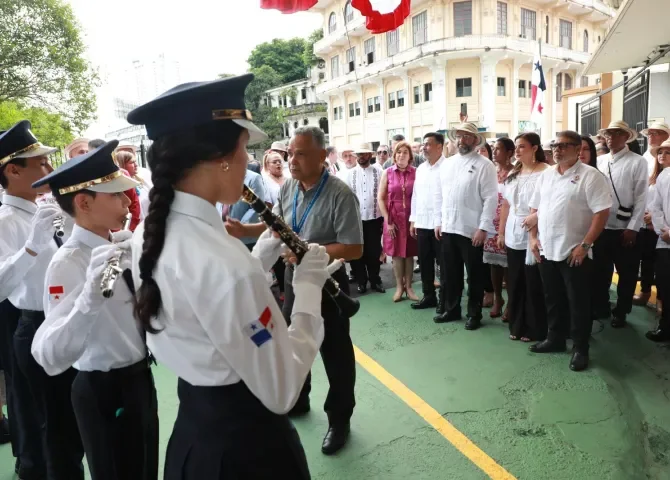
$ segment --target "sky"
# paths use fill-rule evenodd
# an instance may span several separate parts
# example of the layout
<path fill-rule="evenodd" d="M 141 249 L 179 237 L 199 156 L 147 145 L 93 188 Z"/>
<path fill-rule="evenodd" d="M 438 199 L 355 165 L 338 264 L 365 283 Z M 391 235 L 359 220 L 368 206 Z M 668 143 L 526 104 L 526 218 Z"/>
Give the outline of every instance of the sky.
<path fill-rule="evenodd" d="M 242 74 L 248 69 L 246 60 L 255 45 L 277 38 L 307 37 L 314 30 L 322 26 L 321 14 L 307 12 L 285 15 L 280 12 L 260 9 L 260 0 L 64 0 L 71 5 L 83 30 L 82 35 L 87 48 L 87 59 L 103 72 L 126 68 L 133 60 L 149 60 L 162 54 L 181 63 L 182 82 L 211 80 L 221 73 Z M 102 117 L 84 133 L 102 137 L 105 121 Z M 103 87 L 98 95 L 107 95 Z M 100 108 L 98 113 L 103 114 L 104 109 Z"/>

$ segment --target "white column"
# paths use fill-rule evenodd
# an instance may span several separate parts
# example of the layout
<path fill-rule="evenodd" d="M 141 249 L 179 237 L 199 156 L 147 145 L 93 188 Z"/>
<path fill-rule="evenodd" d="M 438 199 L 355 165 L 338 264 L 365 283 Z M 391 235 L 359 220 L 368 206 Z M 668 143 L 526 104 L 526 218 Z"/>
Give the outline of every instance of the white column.
<path fill-rule="evenodd" d="M 447 82 L 446 69 L 444 64 L 438 64 L 431 67 L 432 79 L 432 99 L 433 121 L 433 130 L 437 131 L 441 129 L 448 129 L 449 123 L 447 117 L 448 100 L 447 95 Z"/>
<path fill-rule="evenodd" d="M 509 133 L 511 138 L 515 138 L 519 133 L 519 70 L 522 64 L 520 60 L 515 59 L 512 66 L 512 79 L 511 83 L 512 95 L 512 116 L 510 132 Z"/>
<path fill-rule="evenodd" d="M 404 120 L 405 137 L 407 141 L 412 142 L 413 140 L 413 135 L 411 121 L 411 96 L 413 95 L 411 91 L 412 85 L 411 80 L 406 71 L 402 75 L 403 82 L 405 93 L 405 122 Z"/>
<path fill-rule="evenodd" d="M 348 119 L 348 106 L 346 103 L 346 98 L 345 91 L 343 90 L 339 92 L 338 96 L 343 109 L 343 131 L 342 129 L 344 140 L 344 144 L 349 145 L 348 131 L 347 127 Z"/>
<path fill-rule="evenodd" d="M 361 125 L 360 132 L 361 130 L 361 137 L 363 142 L 367 142 L 366 129 L 365 125 L 366 107 L 364 96 L 363 86 L 358 84 L 357 91 L 358 91 L 361 105 L 361 115 L 360 119 Z"/>
<path fill-rule="evenodd" d="M 497 64 L 497 59 L 482 59 L 481 64 L 481 102 L 480 111 L 483 118 L 481 126 L 486 128 L 488 131 L 495 132 L 496 124 L 496 104 L 497 82 L 496 68 Z"/>

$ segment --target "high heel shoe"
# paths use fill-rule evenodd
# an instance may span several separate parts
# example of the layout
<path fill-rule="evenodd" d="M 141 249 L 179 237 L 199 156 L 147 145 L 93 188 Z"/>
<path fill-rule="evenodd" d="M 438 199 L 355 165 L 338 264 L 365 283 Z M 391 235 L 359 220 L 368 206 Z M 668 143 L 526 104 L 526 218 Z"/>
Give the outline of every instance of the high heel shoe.
<path fill-rule="evenodd" d="M 393 302 L 397 302 L 401 301 L 404 291 L 404 290 L 397 289 L 393 296 Z"/>
<path fill-rule="evenodd" d="M 406 288 L 405 291 L 405 293 L 408 299 L 413 301 L 417 301 L 420 299 L 419 298 L 413 290 L 412 288 Z"/>

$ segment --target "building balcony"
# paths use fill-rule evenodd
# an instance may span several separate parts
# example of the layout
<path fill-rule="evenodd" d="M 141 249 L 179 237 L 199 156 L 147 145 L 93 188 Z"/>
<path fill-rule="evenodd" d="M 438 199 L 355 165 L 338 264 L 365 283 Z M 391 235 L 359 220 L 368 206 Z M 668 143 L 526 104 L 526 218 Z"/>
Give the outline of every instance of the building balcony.
<path fill-rule="evenodd" d="M 358 37 L 366 34 L 367 30 L 365 24 L 365 17 L 355 12 L 354 18 L 345 25 L 338 25 L 338 27 L 334 32 L 325 34 L 324 38 L 318 41 L 314 45 L 314 53 L 318 56 L 325 56 L 338 47 L 344 46 L 349 44 L 347 33 L 351 37 Z"/>
<path fill-rule="evenodd" d="M 557 12 L 566 12 L 571 16 L 580 17 L 591 22 L 597 23 L 606 21 L 614 16 L 615 10 L 603 1 L 599 0 L 535 0 L 536 3 L 543 5 L 549 5 L 556 9 Z"/>
<path fill-rule="evenodd" d="M 347 85 L 363 80 L 369 83 L 384 75 L 410 68 L 429 65 L 434 60 L 454 60 L 462 58 L 480 57 L 483 53 L 493 58 L 515 58 L 524 63 L 530 63 L 537 49 L 537 41 L 500 35 L 469 35 L 469 36 L 445 38 L 432 41 L 422 45 L 405 50 L 391 57 L 381 59 L 369 65 L 359 65 L 356 70 L 319 84 L 316 88 L 316 95 L 321 96 L 327 95 L 331 91 L 346 88 Z M 555 65 L 561 64 L 564 69 L 581 68 L 590 60 L 590 54 L 574 50 L 542 44 L 542 58 L 552 60 Z"/>

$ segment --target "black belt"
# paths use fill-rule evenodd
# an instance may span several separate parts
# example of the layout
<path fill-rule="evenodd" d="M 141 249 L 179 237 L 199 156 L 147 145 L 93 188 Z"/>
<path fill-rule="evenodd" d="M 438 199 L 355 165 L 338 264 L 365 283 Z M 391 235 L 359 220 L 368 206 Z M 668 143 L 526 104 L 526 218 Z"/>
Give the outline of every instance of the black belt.
<path fill-rule="evenodd" d="M 140 361 L 128 366 L 119 368 L 112 369 L 106 372 L 97 370 L 93 371 L 81 371 L 79 373 L 93 377 L 101 377 L 105 376 L 118 377 L 124 377 L 133 376 L 145 372 L 149 370 L 149 362 L 145 359 L 140 360 Z"/>
<path fill-rule="evenodd" d="M 24 310 L 26 309 L 22 310 L 21 311 L 21 317 L 31 321 L 40 323 L 40 324 L 44 321 L 45 317 L 45 315 L 44 311 Z"/>

